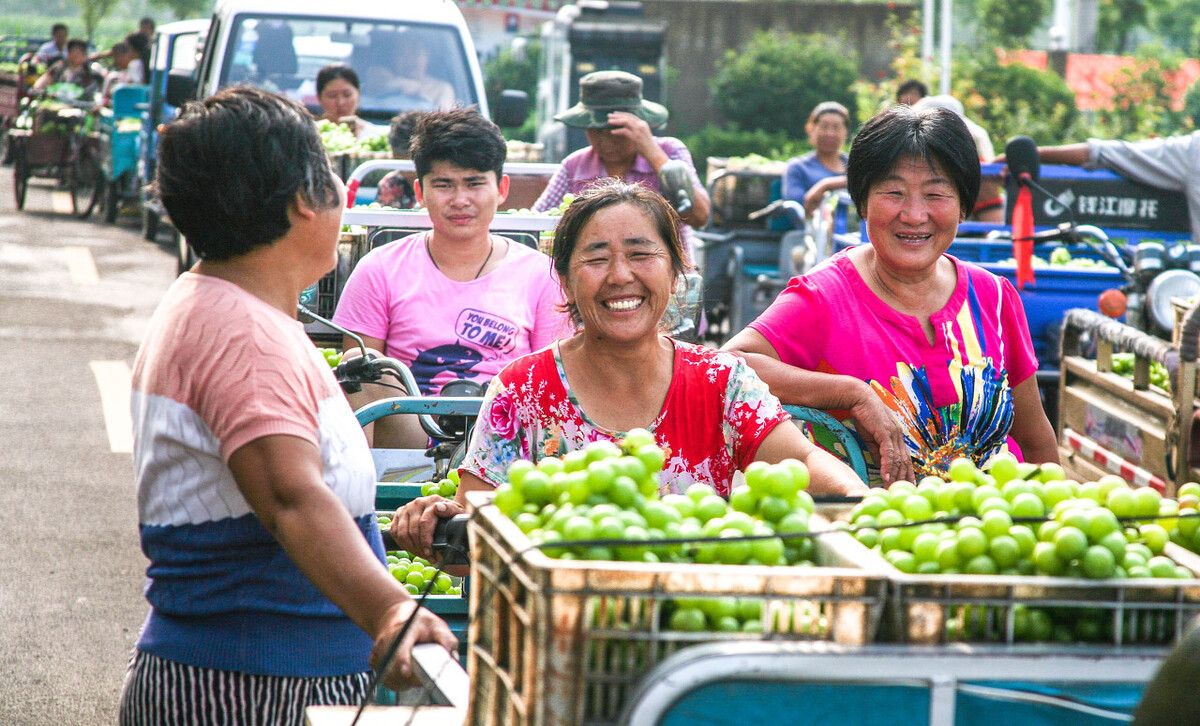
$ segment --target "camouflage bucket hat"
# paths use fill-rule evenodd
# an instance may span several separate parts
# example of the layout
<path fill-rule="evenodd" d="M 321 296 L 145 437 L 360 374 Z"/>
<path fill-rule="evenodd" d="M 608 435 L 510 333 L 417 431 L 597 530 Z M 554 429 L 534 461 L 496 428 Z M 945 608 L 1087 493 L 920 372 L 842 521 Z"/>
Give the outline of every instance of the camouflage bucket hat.
<path fill-rule="evenodd" d="M 602 129 L 608 127 L 607 115 L 615 110 L 631 113 L 646 121 L 651 128 L 659 127 L 667 121 L 670 113 L 661 105 L 642 98 L 643 81 L 637 76 L 623 71 L 597 71 L 584 76 L 580 81 L 580 102 L 554 118 L 568 126 L 587 129 Z"/>

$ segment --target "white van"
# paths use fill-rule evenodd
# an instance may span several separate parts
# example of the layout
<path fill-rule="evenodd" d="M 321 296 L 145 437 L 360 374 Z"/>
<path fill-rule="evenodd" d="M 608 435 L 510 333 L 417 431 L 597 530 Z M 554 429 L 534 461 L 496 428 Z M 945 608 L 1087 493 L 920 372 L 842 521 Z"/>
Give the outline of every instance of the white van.
<path fill-rule="evenodd" d="M 361 83 L 360 117 L 383 124 L 402 110 L 430 110 L 451 105 L 478 106 L 482 113 L 490 116 L 476 51 L 460 10 L 451 0 L 338 0 L 218 0 L 204 44 L 199 66 L 192 78 L 174 77 L 170 98 L 204 98 L 221 88 L 240 84 L 266 88 L 318 110 L 315 80 L 318 70 L 329 63 L 345 63 L 356 70 Z M 421 91 L 411 91 L 413 78 L 421 79 Z"/>

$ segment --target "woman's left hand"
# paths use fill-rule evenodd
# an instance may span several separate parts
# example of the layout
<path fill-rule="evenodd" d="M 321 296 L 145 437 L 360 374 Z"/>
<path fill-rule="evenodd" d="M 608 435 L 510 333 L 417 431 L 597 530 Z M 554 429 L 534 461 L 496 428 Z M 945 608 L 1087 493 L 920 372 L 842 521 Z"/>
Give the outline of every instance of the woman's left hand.
<path fill-rule="evenodd" d="M 415 620 L 405 635 L 404 640 L 382 676 L 383 684 L 395 691 L 414 682 L 412 663 L 412 647 L 420 643 L 437 643 L 453 654 L 457 651 L 457 639 L 443 620 L 427 609 L 417 607 L 415 600 L 409 599 L 399 603 L 388 611 L 381 620 L 379 631 L 374 641 L 369 662 L 372 668 L 378 669 L 391 644 L 409 619 Z"/>

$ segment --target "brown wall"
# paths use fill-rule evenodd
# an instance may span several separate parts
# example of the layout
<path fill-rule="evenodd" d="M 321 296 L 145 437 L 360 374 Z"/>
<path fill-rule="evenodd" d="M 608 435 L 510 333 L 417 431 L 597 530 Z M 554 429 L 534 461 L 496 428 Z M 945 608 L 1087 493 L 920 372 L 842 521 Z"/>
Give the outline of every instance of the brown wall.
<path fill-rule="evenodd" d="M 742 49 L 756 31 L 773 29 L 792 32 L 844 34 L 847 44 L 858 52 L 861 77 L 871 78 L 888 69 L 893 54 L 889 46 L 888 16 L 893 13 L 903 17 L 917 12 L 917 5 L 910 3 L 867 4 L 798 2 L 793 0 L 756 1 L 722 0 L 642 0 L 647 17 L 666 21 L 668 25 L 668 64 L 674 71 L 669 91 L 668 105 L 672 113 L 667 132 L 674 134 L 693 132 L 718 118 L 709 98 L 708 84 L 716 63 L 728 49 Z"/>

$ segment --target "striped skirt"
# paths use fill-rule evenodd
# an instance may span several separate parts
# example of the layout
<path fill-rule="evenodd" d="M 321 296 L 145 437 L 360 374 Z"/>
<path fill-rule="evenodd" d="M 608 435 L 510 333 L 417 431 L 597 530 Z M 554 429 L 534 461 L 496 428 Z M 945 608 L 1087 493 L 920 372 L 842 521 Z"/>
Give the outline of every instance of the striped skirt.
<path fill-rule="evenodd" d="M 181 664 L 135 650 L 126 677 L 120 704 L 120 726 L 305 726 L 305 707 L 312 705 L 358 705 L 366 692 L 370 677 L 369 672 L 341 676 L 308 678 L 259 675 L 209 669 Z"/>

